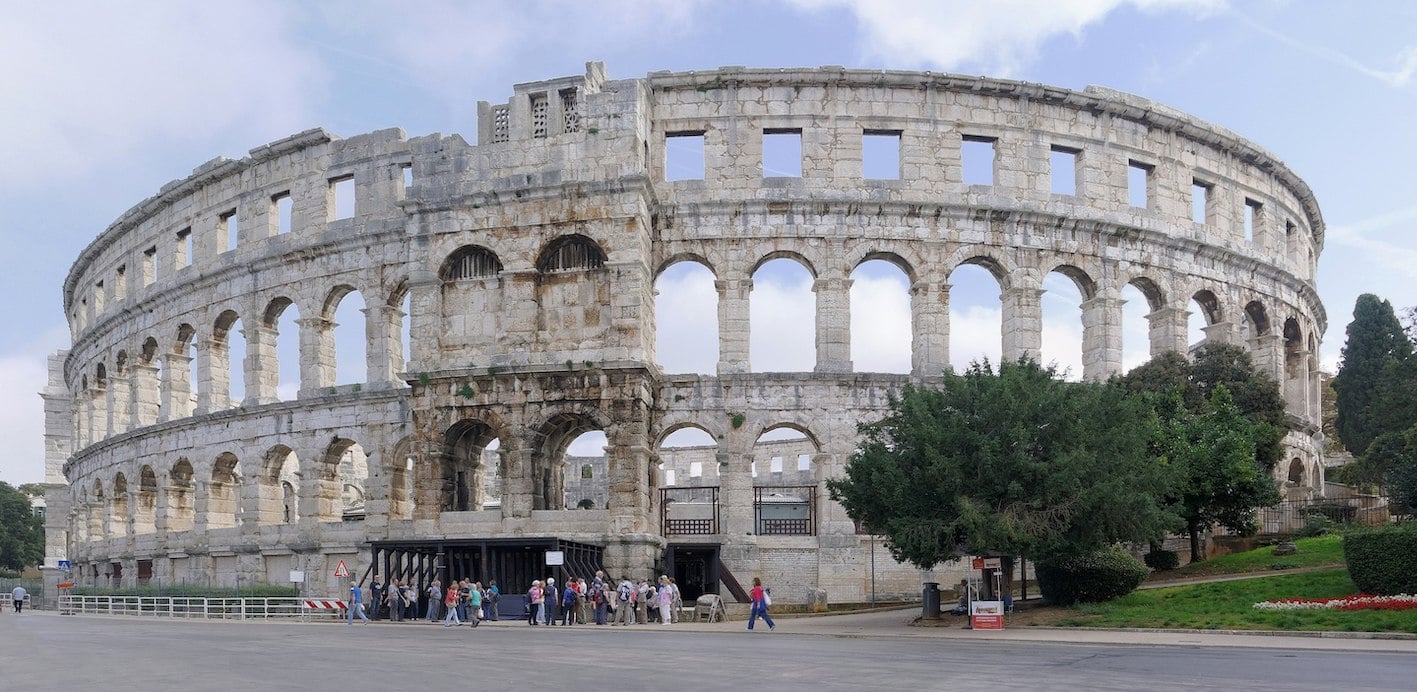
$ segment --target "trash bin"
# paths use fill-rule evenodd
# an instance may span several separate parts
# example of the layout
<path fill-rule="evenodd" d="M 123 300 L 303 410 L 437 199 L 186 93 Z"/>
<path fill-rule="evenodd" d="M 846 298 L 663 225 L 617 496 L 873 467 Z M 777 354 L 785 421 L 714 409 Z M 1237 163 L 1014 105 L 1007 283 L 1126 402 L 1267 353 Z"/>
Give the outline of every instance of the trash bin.
<path fill-rule="evenodd" d="M 925 582 L 922 594 L 922 618 L 940 618 L 940 595 L 939 584 L 935 582 Z"/>

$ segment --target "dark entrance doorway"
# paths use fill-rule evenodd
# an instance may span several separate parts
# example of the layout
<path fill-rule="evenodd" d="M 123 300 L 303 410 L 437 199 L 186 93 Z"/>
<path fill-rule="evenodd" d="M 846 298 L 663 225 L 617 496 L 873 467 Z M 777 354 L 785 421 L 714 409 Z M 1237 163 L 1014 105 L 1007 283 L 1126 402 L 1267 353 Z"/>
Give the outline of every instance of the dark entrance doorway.
<path fill-rule="evenodd" d="M 666 572 L 673 577 L 686 604 L 691 604 L 700 596 L 706 593 L 716 594 L 720 593 L 719 545 L 682 545 L 670 544 L 666 551 Z"/>

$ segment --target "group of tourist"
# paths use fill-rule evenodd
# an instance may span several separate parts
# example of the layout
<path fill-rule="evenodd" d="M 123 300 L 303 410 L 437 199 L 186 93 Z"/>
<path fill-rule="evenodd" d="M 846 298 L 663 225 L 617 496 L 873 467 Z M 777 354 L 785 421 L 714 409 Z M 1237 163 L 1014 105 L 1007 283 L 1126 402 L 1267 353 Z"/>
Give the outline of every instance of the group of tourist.
<path fill-rule="evenodd" d="M 592 579 L 573 577 L 560 587 L 554 578 L 533 581 L 524 599 L 524 612 L 529 625 L 561 625 L 566 626 L 578 624 L 619 625 L 646 624 L 657 621 L 667 625 L 678 621 L 683 602 L 679 588 L 672 577 L 662 576 L 652 585 L 648 579 L 635 581 L 623 576 L 618 582 L 605 576 L 604 571 L 597 571 Z"/>
<path fill-rule="evenodd" d="M 418 620 L 422 616 L 430 622 L 442 621 L 445 626 L 456 626 L 467 623 L 475 627 L 482 620 L 498 620 L 497 608 L 501 595 L 496 580 L 489 580 L 486 585 L 466 578 L 452 582 L 445 588 L 440 580 L 435 580 L 422 592 L 414 586 L 399 579 L 393 579 L 385 586 L 376 575 L 370 587 L 369 614 L 365 615 L 363 588 L 356 581 L 351 585 L 349 606 L 347 610 L 349 624 L 357 616 L 365 620 L 385 618 L 392 621 Z"/>
<path fill-rule="evenodd" d="M 679 588 L 672 577 L 661 576 L 652 585 L 648 579 L 633 580 L 626 576 L 615 582 L 598 569 L 591 581 L 573 576 L 560 586 L 554 577 L 533 581 L 523 598 L 523 613 L 529 625 L 564 626 L 583 624 L 622 626 L 659 622 L 666 625 L 679 622 L 683 602 Z M 495 579 L 485 585 L 465 578 L 444 586 L 436 579 L 422 592 L 396 578 L 384 586 L 376 577 L 370 588 L 370 615 L 365 614 L 363 589 L 358 582 L 352 583 L 347 618 L 351 626 L 356 616 L 367 623 L 370 616 L 378 620 L 384 613 L 391 621 L 418 620 L 420 613 L 430 622 L 442 621 L 444 627 L 458 626 L 465 622 L 475 627 L 482 620 L 497 620 L 501 593 Z M 771 630 L 776 628 L 767 611 L 771 603 L 770 590 L 763 587 L 759 578 L 753 578 L 752 603 L 747 629 L 752 630 L 757 619 L 761 617 Z"/>

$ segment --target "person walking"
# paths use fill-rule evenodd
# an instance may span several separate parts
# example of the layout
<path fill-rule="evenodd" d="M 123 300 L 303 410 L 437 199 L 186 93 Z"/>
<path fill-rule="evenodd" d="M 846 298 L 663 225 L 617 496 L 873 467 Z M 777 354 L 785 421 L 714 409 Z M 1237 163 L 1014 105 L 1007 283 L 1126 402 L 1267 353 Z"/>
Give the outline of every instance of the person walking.
<path fill-rule="evenodd" d="M 775 630 L 775 623 L 767 612 L 770 604 L 770 590 L 763 587 L 760 579 L 756 577 L 753 580 L 753 587 L 751 591 L 751 606 L 750 615 L 747 625 L 747 630 L 752 631 L 757 618 L 761 617 L 771 630 Z"/>
<path fill-rule="evenodd" d="M 14 611 L 17 614 L 21 613 L 28 595 L 23 586 L 16 585 L 11 593 Z"/>
<path fill-rule="evenodd" d="M 470 586 L 468 593 L 468 608 L 470 623 L 472 627 L 478 627 L 483 616 L 483 603 L 482 588 L 479 582 L 473 582 Z"/>
<path fill-rule="evenodd" d="M 366 616 L 363 601 L 363 591 L 359 583 L 356 581 L 351 583 L 350 598 L 346 608 L 348 621 L 347 624 L 352 626 L 356 613 L 365 625 L 369 623 L 369 618 Z"/>
<path fill-rule="evenodd" d="M 444 610 L 446 614 L 443 619 L 443 624 L 445 627 L 456 626 L 460 626 L 461 622 L 458 612 L 458 603 L 459 593 L 457 585 L 454 583 L 449 585 L 443 598 Z M 430 602 L 430 609 L 433 607 Z"/>

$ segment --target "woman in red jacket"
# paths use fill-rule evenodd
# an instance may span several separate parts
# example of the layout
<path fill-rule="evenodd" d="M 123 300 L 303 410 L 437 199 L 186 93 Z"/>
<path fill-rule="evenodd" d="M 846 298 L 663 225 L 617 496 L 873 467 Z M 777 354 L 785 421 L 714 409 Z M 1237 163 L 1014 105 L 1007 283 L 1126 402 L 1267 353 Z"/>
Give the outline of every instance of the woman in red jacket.
<path fill-rule="evenodd" d="M 768 599 L 770 590 L 764 588 L 759 578 L 755 577 L 753 581 L 753 587 L 750 594 L 752 603 L 747 629 L 753 631 L 756 619 L 760 617 L 765 621 L 771 630 L 775 629 L 775 624 L 768 613 Z"/>

